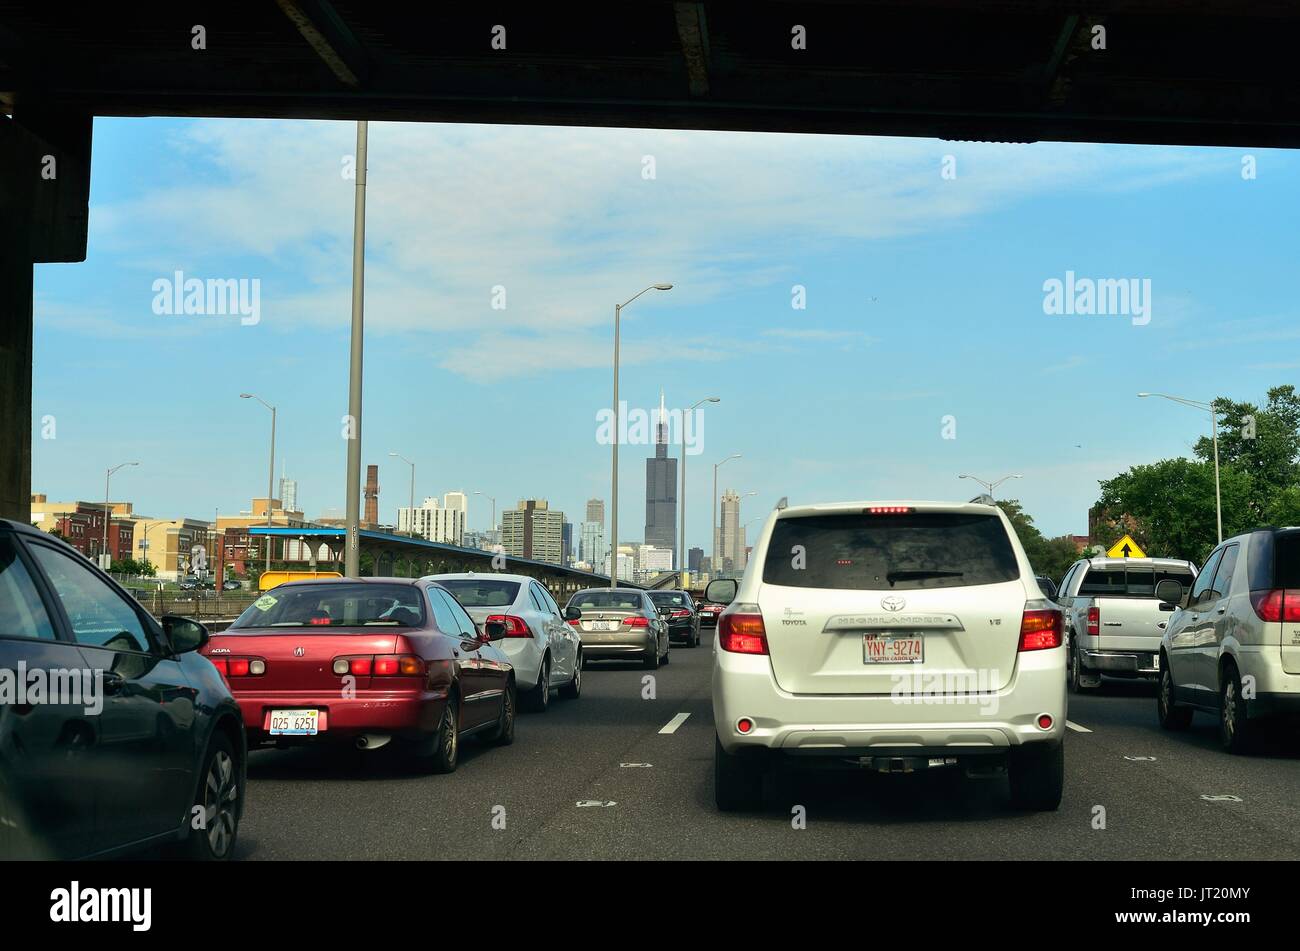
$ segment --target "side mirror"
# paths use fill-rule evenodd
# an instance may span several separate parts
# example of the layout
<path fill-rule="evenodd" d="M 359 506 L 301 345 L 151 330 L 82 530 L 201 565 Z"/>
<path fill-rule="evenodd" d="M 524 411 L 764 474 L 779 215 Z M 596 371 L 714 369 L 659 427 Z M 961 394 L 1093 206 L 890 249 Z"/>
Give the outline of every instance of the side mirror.
<path fill-rule="evenodd" d="M 564 617 L 566 621 L 578 620 L 582 615 L 581 609 L 576 606 L 567 606 L 564 612 Z"/>
<path fill-rule="evenodd" d="M 1162 609 L 1169 609 L 1182 606 L 1185 589 L 1181 583 L 1172 579 L 1166 579 L 1156 584 L 1155 594 L 1161 605 Z"/>
<path fill-rule="evenodd" d="M 499 640 L 504 638 L 506 634 L 506 626 L 503 622 L 497 621 L 490 621 L 485 623 L 484 630 L 484 636 L 488 642 Z"/>
<path fill-rule="evenodd" d="M 724 605 L 728 605 L 734 601 L 739 587 L 735 579 L 720 579 L 709 582 L 705 591 L 705 600 Z"/>
<path fill-rule="evenodd" d="M 198 650 L 208 643 L 209 633 L 206 627 L 200 623 L 189 618 L 168 615 L 161 618 L 162 627 L 174 652 L 179 654 Z"/>

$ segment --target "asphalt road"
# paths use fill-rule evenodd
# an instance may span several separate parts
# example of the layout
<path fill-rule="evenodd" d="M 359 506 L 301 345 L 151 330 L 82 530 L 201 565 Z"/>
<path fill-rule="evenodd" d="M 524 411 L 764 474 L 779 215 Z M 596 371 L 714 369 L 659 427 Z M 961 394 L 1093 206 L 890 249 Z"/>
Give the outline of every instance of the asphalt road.
<path fill-rule="evenodd" d="M 1008 810 L 1006 779 L 974 779 L 946 770 L 914 775 L 820 774 L 782 777 L 771 784 L 764 812 L 726 816 L 714 810 L 712 787 L 713 734 L 709 688 L 712 635 L 697 649 L 673 648 L 670 665 L 653 674 L 631 665 L 607 662 L 584 671 L 584 696 L 572 702 L 554 698 L 549 713 L 521 715 L 514 746 L 494 749 L 468 739 L 456 774 L 419 776 L 386 751 L 332 753 L 318 749 L 255 752 L 250 761 L 246 809 L 237 856 L 246 859 L 422 859 L 426 858 L 691 859 L 965 859 L 1247 859 L 1300 857 L 1300 833 L 1294 816 L 1300 776 L 1300 744 L 1286 743 L 1246 758 L 1219 751 L 1214 721 L 1199 714 L 1187 734 L 1164 734 L 1156 723 L 1151 686 L 1109 681 L 1100 695 L 1070 698 L 1069 722 L 1090 732 L 1068 731 L 1065 797 L 1057 813 L 1021 814 Z M 654 675 L 655 699 L 642 699 L 644 677 Z M 806 828 L 795 828 L 796 807 L 802 807 Z M 1105 828 L 1096 828 L 1102 806 Z"/>

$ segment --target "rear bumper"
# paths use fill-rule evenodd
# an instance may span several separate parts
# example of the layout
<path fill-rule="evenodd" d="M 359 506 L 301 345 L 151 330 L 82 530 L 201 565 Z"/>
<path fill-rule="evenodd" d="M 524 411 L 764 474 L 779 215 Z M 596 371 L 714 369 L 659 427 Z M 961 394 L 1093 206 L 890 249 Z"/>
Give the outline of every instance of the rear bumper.
<path fill-rule="evenodd" d="M 436 731 L 448 696 L 444 690 L 415 693 L 369 690 L 358 691 L 355 697 L 346 699 L 334 694 L 283 691 L 269 692 L 242 692 L 234 696 L 243 716 L 249 746 L 284 741 L 301 742 L 328 741 L 332 738 L 352 738 L 364 733 L 379 733 L 408 738 L 424 737 Z M 270 712 L 288 709 L 316 709 L 320 711 L 319 722 L 320 732 L 313 736 L 273 736 L 268 732 Z"/>
<path fill-rule="evenodd" d="M 693 640 L 696 629 L 694 622 L 688 620 L 684 622 L 671 624 L 668 630 L 670 639 L 685 641 Z"/>
<path fill-rule="evenodd" d="M 709 613 L 701 613 L 699 617 L 700 625 L 703 626 L 715 627 L 717 623 L 718 615 Z"/>
<path fill-rule="evenodd" d="M 979 693 L 936 695 L 794 695 L 777 687 L 768 657 L 715 651 L 712 689 L 715 729 L 723 748 L 730 754 L 754 746 L 793 755 L 858 756 L 908 756 L 941 751 L 947 756 L 970 757 L 1002 753 L 1025 744 L 1060 742 L 1066 729 L 1065 649 L 1020 653 L 1015 674 L 1004 689 Z M 741 717 L 754 721 L 752 731 L 742 735 L 735 727 Z M 1036 722 L 1044 712 L 1052 717 L 1052 727 L 1043 731 Z"/>
<path fill-rule="evenodd" d="M 1135 650 L 1080 650 L 1083 666 L 1090 670 L 1118 676 L 1137 676 L 1154 678 L 1159 675 L 1158 661 L 1160 646 L 1158 640 L 1149 649 Z"/>
<path fill-rule="evenodd" d="M 603 633 L 591 632 L 583 632 L 580 636 L 584 658 L 595 659 L 646 655 L 657 651 L 658 646 L 656 636 L 653 632 L 637 631 Z"/>

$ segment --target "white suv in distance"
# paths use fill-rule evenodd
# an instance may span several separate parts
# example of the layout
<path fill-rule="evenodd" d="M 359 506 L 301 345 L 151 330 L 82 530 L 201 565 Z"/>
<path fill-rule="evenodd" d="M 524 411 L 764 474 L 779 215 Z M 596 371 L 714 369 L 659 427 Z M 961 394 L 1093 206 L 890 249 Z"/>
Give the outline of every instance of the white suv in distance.
<path fill-rule="evenodd" d="M 995 504 L 904 501 L 841 503 L 778 508 L 767 518 L 741 581 L 711 581 L 705 597 L 729 605 L 719 618 L 712 682 L 715 729 L 715 799 L 722 811 L 760 806 L 766 767 L 812 759 L 896 773 L 942 766 L 1007 768 L 1013 806 L 1048 811 L 1058 807 L 1063 788 L 1066 691 L 1061 612 L 1043 597 L 1011 524 Z"/>
<path fill-rule="evenodd" d="M 1186 730 L 1196 709 L 1218 716 L 1222 746 L 1231 753 L 1249 752 L 1259 735 L 1262 720 L 1300 713 L 1300 527 L 1280 529 L 1262 529 L 1225 540 L 1213 550 L 1189 592 L 1176 582 L 1161 582 L 1156 594 L 1178 608 L 1168 622 L 1161 641 L 1161 679 L 1156 696 L 1160 725 L 1169 730 Z"/>

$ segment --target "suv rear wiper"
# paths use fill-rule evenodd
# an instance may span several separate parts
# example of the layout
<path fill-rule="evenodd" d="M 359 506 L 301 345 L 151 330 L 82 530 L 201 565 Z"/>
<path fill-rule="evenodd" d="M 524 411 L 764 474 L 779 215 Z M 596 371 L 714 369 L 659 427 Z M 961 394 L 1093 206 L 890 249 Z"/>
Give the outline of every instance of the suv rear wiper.
<path fill-rule="evenodd" d="M 964 576 L 964 572 L 951 570 L 899 570 L 887 572 L 886 579 L 891 587 L 899 580 L 909 580 L 942 577 L 959 577 Z"/>

